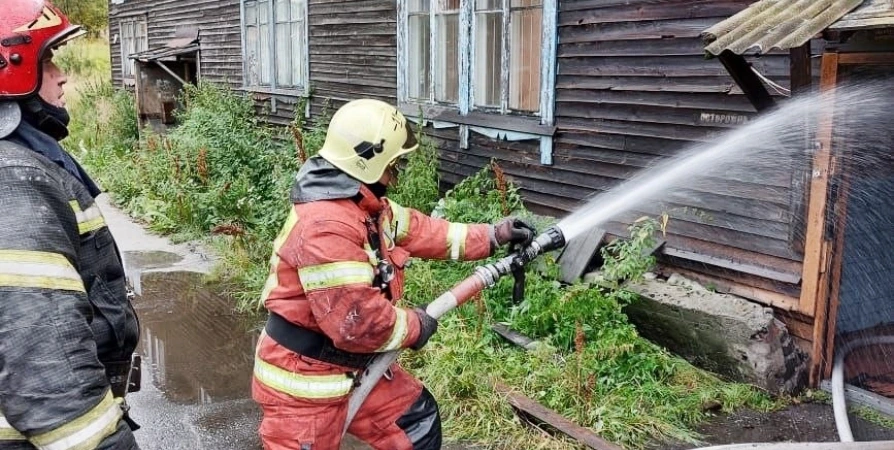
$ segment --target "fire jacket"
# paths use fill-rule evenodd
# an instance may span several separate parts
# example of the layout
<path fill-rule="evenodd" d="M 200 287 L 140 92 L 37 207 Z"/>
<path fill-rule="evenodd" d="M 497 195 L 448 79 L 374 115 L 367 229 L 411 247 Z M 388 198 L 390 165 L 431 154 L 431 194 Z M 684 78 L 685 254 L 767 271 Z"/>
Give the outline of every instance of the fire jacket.
<path fill-rule="evenodd" d="M 488 225 L 465 225 L 434 218 L 386 199 L 374 196 L 367 187 L 345 175 L 320 158 L 312 158 L 303 166 L 292 192 L 293 206 L 286 222 L 274 244 L 270 275 L 261 297 L 267 309 L 295 325 L 326 335 L 338 349 L 354 353 L 376 353 L 409 347 L 415 343 L 420 334 L 420 320 L 415 312 L 394 305 L 403 295 L 405 266 L 410 256 L 433 259 L 473 260 L 488 257 L 492 251 L 492 227 Z M 296 361 L 303 359 L 264 334 L 259 342 L 254 374 L 256 382 L 280 394 L 305 399 L 333 399 L 346 396 L 352 387 L 351 374 L 342 369 L 324 370 L 318 373 L 306 373 Z M 386 291 L 376 286 L 378 258 L 385 258 L 394 269 L 394 276 Z M 375 235 L 380 237 L 379 253 L 375 251 Z"/>
<path fill-rule="evenodd" d="M 121 378 L 123 367 L 129 368 L 130 359 L 139 338 L 139 329 L 135 313 L 126 295 L 125 276 L 117 248 L 93 197 L 81 182 L 52 161 L 27 148 L 0 139 L 0 414 L 0 449 L 137 449 L 129 427 L 122 419 L 121 401 L 113 396 L 109 377 Z"/>

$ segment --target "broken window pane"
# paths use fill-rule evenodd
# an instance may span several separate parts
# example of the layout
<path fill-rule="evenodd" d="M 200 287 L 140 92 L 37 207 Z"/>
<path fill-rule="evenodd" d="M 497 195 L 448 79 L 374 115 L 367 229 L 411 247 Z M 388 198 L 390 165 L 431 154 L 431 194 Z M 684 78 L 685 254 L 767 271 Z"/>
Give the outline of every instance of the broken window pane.
<path fill-rule="evenodd" d="M 502 11 L 502 0 L 476 0 L 475 11 Z"/>
<path fill-rule="evenodd" d="M 458 13 L 460 8 L 461 0 L 436 0 L 436 14 L 451 13 Z"/>
<path fill-rule="evenodd" d="M 511 0 L 511 8 L 513 9 L 517 8 L 536 7 L 542 7 L 542 0 Z"/>
<path fill-rule="evenodd" d="M 510 25 L 510 37 L 509 108 L 514 110 L 534 112 L 540 110 L 542 30 L 542 10 L 539 6 L 535 8 L 517 9 L 511 10 Z M 519 0 L 530 2 L 536 0 Z"/>
<path fill-rule="evenodd" d="M 420 100 L 429 100 L 429 87 L 431 82 L 430 61 L 430 19 L 428 14 L 414 15 L 409 17 L 408 44 L 408 96 L 413 99 Z"/>

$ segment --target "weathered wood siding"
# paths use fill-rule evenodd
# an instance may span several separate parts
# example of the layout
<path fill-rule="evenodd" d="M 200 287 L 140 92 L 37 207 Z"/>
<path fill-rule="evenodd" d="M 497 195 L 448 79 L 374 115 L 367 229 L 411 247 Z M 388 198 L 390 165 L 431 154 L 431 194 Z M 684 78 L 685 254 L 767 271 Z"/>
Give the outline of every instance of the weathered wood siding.
<path fill-rule="evenodd" d="M 520 188 L 531 209 L 561 217 L 579 206 L 584 199 L 614 187 L 646 168 L 676 155 L 689 146 L 732 128 L 740 119 L 754 115 L 754 110 L 718 61 L 705 59 L 699 32 L 747 7 L 749 0 L 561 0 L 560 5 L 556 117 L 557 125 L 552 166 L 541 166 L 538 142 L 498 142 L 471 131 L 468 150 L 460 150 L 457 129 L 432 130 L 441 148 L 442 180 L 451 185 L 481 168 L 493 157 Z M 640 205 L 606 228 L 615 235 L 626 235 L 626 223 L 646 214 L 655 216 L 667 210 L 672 215 L 666 246 L 672 256 L 663 256 L 663 263 L 790 297 L 798 297 L 801 251 L 792 241 L 799 225 L 793 223 L 794 209 L 802 190 L 792 187 L 798 176 L 787 167 L 764 167 L 756 179 L 753 173 L 728 174 L 712 186 L 705 185 L 670 195 L 666 202 Z M 785 86 L 789 85 L 789 57 L 775 53 L 754 62 L 758 70 Z"/>
<path fill-rule="evenodd" d="M 376 98 L 392 104 L 396 103 L 397 87 L 397 12 L 395 0 L 309 0 L 309 26 L 310 80 L 313 92 L 311 107 L 311 116 L 317 116 L 328 106 L 329 113 L 345 102 L 358 98 Z"/>
<path fill-rule="evenodd" d="M 120 4 L 110 4 L 109 22 L 110 32 L 112 71 L 112 79 L 115 86 L 123 87 L 119 24 L 122 19 L 140 18 L 146 20 L 148 35 L 148 49 L 163 47 L 174 35 L 176 27 L 195 25 L 198 29 L 201 46 L 200 51 L 200 73 L 203 80 L 228 85 L 235 88 L 242 86 L 242 55 L 241 48 L 240 7 L 239 0 L 126 0 Z"/>
<path fill-rule="evenodd" d="M 558 131 L 554 153 L 554 186 L 544 186 L 544 205 L 569 209 L 587 194 L 605 191 L 643 168 L 675 155 L 692 144 L 728 130 L 741 117 L 755 112 L 718 61 L 705 59 L 699 32 L 748 6 L 749 0 L 667 0 L 663 1 L 567 0 L 560 2 L 557 96 L 556 112 Z M 671 213 L 668 248 L 683 251 L 730 261 L 730 266 L 745 263 L 767 269 L 755 270 L 757 277 L 733 276 L 736 281 L 787 294 L 796 294 L 795 283 L 800 272 L 800 249 L 791 243 L 794 197 L 791 169 L 766 167 L 753 176 L 727 175 L 720 184 L 695 188 L 672 196 L 662 205 L 642 205 L 625 217 L 624 223 L 641 214 Z M 762 73 L 786 86 L 789 82 L 789 57 L 783 53 L 764 56 L 753 63 Z M 721 276 L 721 272 L 685 257 L 676 257 L 670 262 Z M 608 226 L 613 233 L 624 233 L 623 223 Z M 772 281 L 773 277 L 790 281 L 781 283 Z"/>

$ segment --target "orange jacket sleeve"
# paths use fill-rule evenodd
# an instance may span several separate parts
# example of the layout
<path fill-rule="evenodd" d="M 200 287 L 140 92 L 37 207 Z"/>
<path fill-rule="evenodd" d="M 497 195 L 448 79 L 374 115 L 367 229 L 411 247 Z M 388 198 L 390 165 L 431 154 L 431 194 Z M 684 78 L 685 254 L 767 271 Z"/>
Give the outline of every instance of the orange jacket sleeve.
<path fill-rule="evenodd" d="M 390 213 L 388 226 L 397 245 L 407 250 L 411 256 L 429 259 L 448 259 L 465 261 L 482 259 L 492 255 L 493 227 L 487 224 L 466 224 L 452 223 L 446 220 L 430 217 L 414 209 L 403 207 L 388 199 Z"/>
<path fill-rule="evenodd" d="M 378 289 L 373 287 L 374 269 L 364 248 L 365 238 L 358 230 L 342 222 L 331 220 L 318 220 L 301 224 L 293 258 L 303 288 L 317 322 L 323 333 L 332 339 L 335 346 L 343 350 L 358 353 L 369 353 L 389 351 L 410 346 L 418 339 L 420 328 L 419 317 L 412 311 L 396 307 Z"/>

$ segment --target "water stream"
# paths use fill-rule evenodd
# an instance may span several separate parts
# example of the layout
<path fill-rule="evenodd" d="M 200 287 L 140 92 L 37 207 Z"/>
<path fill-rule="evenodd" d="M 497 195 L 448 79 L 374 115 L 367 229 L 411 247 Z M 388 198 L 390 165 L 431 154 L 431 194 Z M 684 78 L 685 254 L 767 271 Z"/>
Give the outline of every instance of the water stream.
<path fill-rule="evenodd" d="M 706 142 L 693 145 L 676 156 L 642 171 L 613 189 L 597 195 L 576 211 L 561 220 L 558 225 L 569 240 L 592 228 L 618 218 L 622 214 L 650 202 L 661 201 L 684 189 L 721 194 L 730 189 L 727 183 L 731 180 L 760 185 L 765 174 L 779 169 L 788 170 L 804 167 L 811 161 L 814 150 L 809 143 L 813 141 L 818 122 L 829 118 L 822 116 L 835 104 L 837 109 L 836 124 L 836 138 L 841 139 L 857 139 L 865 141 L 868 146 L 885 145 L 876 139 L 876 120 L 889 114 L 891 94 L 888 83 L 873 82 L 855 86 L 848 86 L 824 93 L 818 93 L 788 100 L 773 112 L 764 114 L 746 124 Z"/>

